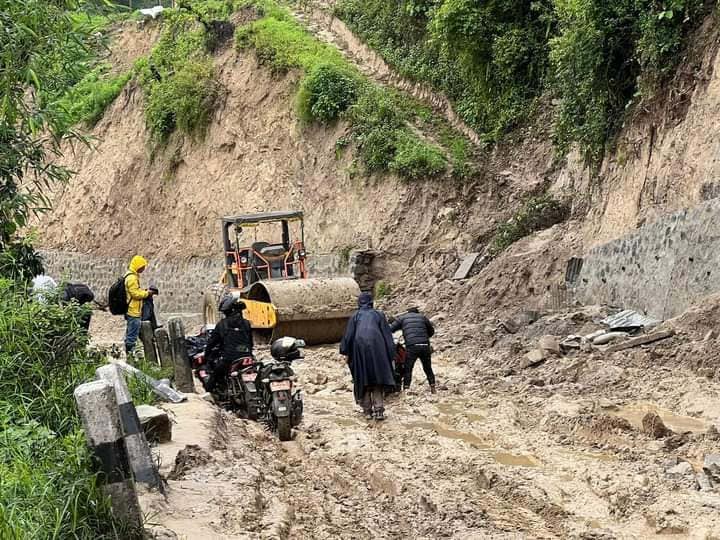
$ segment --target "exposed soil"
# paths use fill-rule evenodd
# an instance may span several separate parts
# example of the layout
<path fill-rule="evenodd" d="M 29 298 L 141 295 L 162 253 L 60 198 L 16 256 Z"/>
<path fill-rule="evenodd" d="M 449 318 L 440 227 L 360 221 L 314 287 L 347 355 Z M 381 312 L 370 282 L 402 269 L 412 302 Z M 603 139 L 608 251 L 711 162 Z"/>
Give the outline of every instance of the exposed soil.
<path fill-rule="evenodd" d="M 673 322 L 679 334 L 655 345 L 609 354 L 594 352 L 551 357 L 538 367 L 521 369 L 523 354 L 547 334 L 563 335 L 595 329 L 605 310 L 587 307 L 580 311 L 548 314 L 514 334 L 483 324 L 438 323 L 434 362 L 441 390 L 432 396 L 418 366 L 412 391 L 389 399 L 385 423 L 366 422 L 353 402 L 350 377 L 334 345 L 309 349 L 305 360 L 295 366 L 305 395 L 305 417 L 292 442 L 280 443 L 262 425 L 237 418 L 196 397 L 181 405 L 162 405 L 174 415 L 173 442 L 157 447 L 165 475 L 179 459 L 183 470 L 170 475 L 168 501 L 156 494 L 143 495 L 143 505 L 159 531 L 174 530 L 180 539 L 255 538 L 641 538 L 670 535 L 676 538 L 710 538 L 720 534 L 720 492 L 698 490 L 697 478 L 705 454 L 717 452 L 718 436 L 714 427 L 720 416 L 720 382 L 698 375 L 694 365 L 677 357 L 677 349 L 705 346 L 685 332 L 682 319 Z M 642 425 L 649 415 L 668 429 L 649 433 Z"/>

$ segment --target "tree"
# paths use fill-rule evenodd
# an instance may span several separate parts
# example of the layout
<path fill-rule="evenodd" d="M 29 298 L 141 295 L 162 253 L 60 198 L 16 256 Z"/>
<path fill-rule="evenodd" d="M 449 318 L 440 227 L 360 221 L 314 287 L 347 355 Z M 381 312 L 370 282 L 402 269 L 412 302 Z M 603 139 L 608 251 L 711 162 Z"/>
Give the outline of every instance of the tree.
<path fill-rule="evenodd" d="M 48 192 L 53 185 L 67 181 L 73 173 L 56 162 L 62 153 L 61 146 L 64 140 L 79 137 L 75 132 L 64 132 L 63 111 L 51 106 L 52 101 L 81 78 L 93 56 L 94 39 L 88 26 L 75 24 L 71 11 L 94 6 L 96 0 L 0 0 L 0 274 L 14 278 L 27 278 L 42 268 L 38 256 L 20 234 L 32 216 L 49 208 Z"/>

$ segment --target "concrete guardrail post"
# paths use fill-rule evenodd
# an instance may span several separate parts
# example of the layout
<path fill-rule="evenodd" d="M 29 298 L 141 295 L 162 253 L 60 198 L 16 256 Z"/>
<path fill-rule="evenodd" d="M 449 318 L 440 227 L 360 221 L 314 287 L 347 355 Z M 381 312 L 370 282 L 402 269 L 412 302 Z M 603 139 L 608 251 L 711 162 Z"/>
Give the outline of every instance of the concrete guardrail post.
<path fill-rule="evenodd" d="M 168 330 L 164 327 L 155 330 L 155 339 L 160 361 L 160 365 L 164 368 L 174 368 L 174 365 L 172 351 Z"/>
<path fill-rule="evenodd" d="M 148 443 L 122 372 L 116 364 L 108 364 L 97 368 L 96 373 L 97 378 L 108 382 L 113 385 L 118 405 L 120 420 L 129 462 L 135 481 L 163 491 L 163 485 L 156 466 Z"/>
<path fill-rule="evenodd" d="M 143 344 L 144 356 L 147 361 L 155 365 L 159 365 L 158 360 L 158 356 L 151 324 L 148 320 L 141 323 L 140 338 Z"/>
<path fill-rule="evenodd" d="M 104 489 L 111 501 L 113 511 L 117 517 L 138 531 L 142 531 L 142 515 L 130 470 L 123 437 L 115 390 L 111 383 L 103 380 L 82 384 L 75 389 L 74 395 L 82 421 L 89 447 L 95 459 L 97 467 L 104 477 Z"/>
<path fill-rule="evenodd" d="M 194 393 L 194 386 L 193 375 L 185 342 L 185 335 L 182 320 L 178 317 L 173 317 L 168 322 L 168 327 L 174 365 L 174 372 L 175 376 L 174 381 L 175 387 L 180 391 L 186 393 Z"/>

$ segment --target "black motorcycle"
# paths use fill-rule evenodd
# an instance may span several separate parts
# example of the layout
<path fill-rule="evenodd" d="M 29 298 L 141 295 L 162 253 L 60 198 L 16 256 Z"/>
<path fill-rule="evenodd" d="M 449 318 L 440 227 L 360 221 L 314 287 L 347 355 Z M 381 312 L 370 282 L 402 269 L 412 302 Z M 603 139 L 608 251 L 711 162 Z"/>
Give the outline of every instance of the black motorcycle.
<path fill-rule="evenodd" d="M 252 356 L 241 357 L 232 362 L 227 371 L 226 376 L 218 379 L 211 391 L 215 402 L 245 418 L 263 421 L 283 441 L 290 440 L 292 428 L 298 425 L 302 420 L 303 406 L 301 391 L 294 389 L 295 375 L 290 363 L 304 357 L 304 340 L 286 337 L 274 341 L 270 349 L 272 360 L 258 361 Z M 204 345 L 207 341 L 207 335 L 201 335 L 187 340 L 187 347 L 195 373 L 205 386 L 209 380 L 209 370 L 204 357 Z"/>
<path fill-rule="evenodd" d="M 303 413 L 303 404 L 301 391 L 294 389 L 295 374 L 291 366 L 292 362 L 303 358 L 305 341 L 289 337 L 285 337 L 275 341 L 271 346 L 272 361 L 258 363 L 256 385 L 264 410 L 263 419 L 271 430 L 276 433 L 281 441 L 287 441 L 291 439 L 292 427 L 296 426 L 301 422 Z"/>

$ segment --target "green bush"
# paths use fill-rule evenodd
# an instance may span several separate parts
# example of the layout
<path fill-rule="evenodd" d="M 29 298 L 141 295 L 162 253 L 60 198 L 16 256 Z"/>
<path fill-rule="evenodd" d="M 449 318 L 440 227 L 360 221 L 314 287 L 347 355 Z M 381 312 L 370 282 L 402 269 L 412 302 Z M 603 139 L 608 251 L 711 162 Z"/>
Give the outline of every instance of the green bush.
<path fill-rule="evenodd" d="M 206 128 L 210 121 L 219 92 L 215 78 L 213 64 L 210 57 L 196 60 L 189 60 L 171 77 L 158 81 L 150 86 L 146 112 L 147 123 L 154 134 L 163 143 L 176 128 L 187 134 L 203 136 Z"/>
<path fill-rule="evenodd" d="M 442 152 L 435 146 L 422 142 L 417 136 L 405 133 L 398 138 L 395 155 L 390 165 L 390 169 L 406 179 L 413 180 L 436 176 L 445 171 L 447 167 L 447 162 Z"/>
<path fill-rule="evenodd" d="M 235 4 L 221 1 L 205 6 L 200 2 L 183 2 L 184 9 L 166 10 L 163 29 L 159 42 L 148 57 L 138 60 L 135 65 L 134 73 L 146 96 L 146 124 L 156 140 L 162 143 L 177 129 L 189 135 L 202 137 L 212 117 L 220 91 L 211 57 L 207 53 L 208 33 L 195 11 L 189 11 L 187 5 L 205 17 L 226 17 Z"/>
<path fill-rule="evenodd" d="M 519 212 L 506 222 L 499 226 L 497 231 L 490 244 L 490 251 L 491 255 L 497 255 L 515 242 L 534 232 L 548 228 L 567 219 L 568 215 L 568 208 L 548 194 L 528 199 Z"/>
<path fill-rule="evenodd" d="M 355 103 L 358 95 L 360 82 L 356 75 L 350 71 L 334 64 L 319 64 L 311 69 L 309 73 L 302 80 L 298 94 L 298 114 L 305 121 L 317 120 L 323 122 L 328 122 L 336 119 L 351 106 Z"/>
<path fill-rule="evenodd" d="M 532 100 L 542 92 L 542 83 L 547 63 L 547 44 L 545 38 L 553 23 L 548 14 L 548 0 L 540 1 L 525 0 L 477 2 L 466 0 L 425 1 L 408 3 L 377 0 L 339 0 L 335 13 L 341 18 L 403 76 L 430 84 L 443 92 L 452 100 L 459 115 L 488 140 L 495 140 L 505 131 L 524 119 L 531 109 Z"/>
<path fill-rule="evenodd" d="M 66 130 L 77 124 L 83 123 L 90 127 L 94 126 L 102 117 L 106 109 L 118 96 L 131 77 L 130 73 L 115 75 L 109 75 L 110 65 L 104 64 L 95 68 L 73 87 L 56 103 L 56 107 L 60 109 L 66 116 Z"/>
<path fill-rule="evenodd" d="M 82 309 L 76 306 L 46 305 L 28 301 L 25 290 L 9 281 L 0 280 L 0 538 L 73 538 L 89 540 L 103 538 L 136 538 L 113 515 L 108 501 L 99 489 L 74 403 L 73 390 L 77 385 L 94 378 L 95 363 L 86 354 L 87 337 L 79 325 Z"/>

